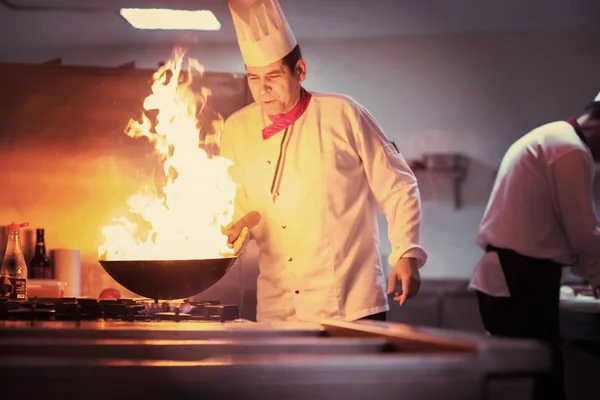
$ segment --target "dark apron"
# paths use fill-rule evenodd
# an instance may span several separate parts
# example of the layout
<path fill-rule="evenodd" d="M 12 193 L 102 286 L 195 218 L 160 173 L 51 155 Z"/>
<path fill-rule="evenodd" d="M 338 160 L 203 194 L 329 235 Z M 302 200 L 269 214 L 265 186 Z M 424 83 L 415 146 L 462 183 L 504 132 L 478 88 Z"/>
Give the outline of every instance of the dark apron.
<path fill-rule="evenodd" d="M 486 330 L 493 335 L 517 338 L 526 338 L 539 340 L 545 343 L 551 351 L 552 361 L 552 368 L 550 372 L 540 377 L 537 383 L 536 390 L 537 394 L 536 399 L 564 399 L 564 380 L 563 363 L 561 351 L 559 319 L 559 293 L 562 270 L 562 266 L 550 260 L 531 258 L 508 249 L 502 249 L 492 246 L 488 246 L 487 251 L 493 251 L 498 254 L 507 285 L 509 289 L 511 297 L 493 297 L 481 292 L 477 292 L 480 313 Z"/>
<path fill-rule="evenodd" d="M 560 284 L 563 266 L 551 260 L 528 257 L 509 249 L 502 249 L 489 245 L 485 251 L 495 251 L 498 255 L 511 298 L 498 298 L 502 300 L 509 300 L 518 310 L 510 310 L 512 326 L 505 333 L 499 326 L 492 329 L 510 335 L 513 330 L 516 335 L 541 339 L 547 341 L 559 340 L 558 312 Z"/>

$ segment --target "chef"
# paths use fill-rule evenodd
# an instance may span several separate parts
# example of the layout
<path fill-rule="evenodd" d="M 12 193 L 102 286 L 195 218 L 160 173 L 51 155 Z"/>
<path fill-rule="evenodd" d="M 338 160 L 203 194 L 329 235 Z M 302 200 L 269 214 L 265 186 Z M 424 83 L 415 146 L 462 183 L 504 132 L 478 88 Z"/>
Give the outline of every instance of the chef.
<path fill-rule="evenodd" d="M 563 266 L 574 266 L 573 271 L 589 279 L 597 296 L 600 285 L 600 228 L 595 212 L 593 190 L 595 168 L 594 161 L 600 161 L 600 93 L 580 117 L 548 123 L 524 135 L 511 146 L 503 158 L 477 237 L 477 243 L 485 252 L 476 267 L 470 284 L 477 292 L 480 312 L 486 330 L 494 335 L 539 339 L 549 344 L 553 354 L 553 369 L 551 374 L 541 382 L 540 392 L 543 399 L 564 399 L 562 363 L 559 339 L 559 290 Z"/>
<path fill-rule="evenodd" d="M 420 283 L 419 269 L 426 261 L 426 254 L 420 245 L 421 203 L 416 179 L 405 160 L 368 111 L 349 96 L 309 92 L 301 86 L 307 75 L 307 64 L 277 0 L 233 1 L 229 4 L 254 103 L 233 114 L 226 120 L 221 137 L 221 154 L 232 161 L 231 175 L 239 185 L 235 203 L 234 222 L 250 211 L 259 211 L 262 221 L 250 232 L 258 247 L 257 321 L 317 321 L 321 319 L 357 320 L 363 318 L 384 319 L 389 306 L 386 293 L 386 281 L 380 259 L 376 213 L 377 208 L 385 215 L 389 226 L 388 233 L 392 248 L 388 261 L 392 266 L 387 289 L 401 305 L 418 291 Z M 236 252 L 243 250 L 249 232 L 245 230 L 232 244 Z"/>

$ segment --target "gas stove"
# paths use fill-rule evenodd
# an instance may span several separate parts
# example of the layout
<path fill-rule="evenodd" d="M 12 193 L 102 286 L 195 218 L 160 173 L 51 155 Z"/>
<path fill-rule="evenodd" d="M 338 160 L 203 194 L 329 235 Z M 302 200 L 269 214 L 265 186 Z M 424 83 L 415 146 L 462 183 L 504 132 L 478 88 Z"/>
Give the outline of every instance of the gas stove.
<path fill-rule="evenodd" d="M 240 319 L 237 305 L 223 304 L 219 301 L 162 301 L 147 299 L 104 299 L 82 298 L 35 298 L 21 301 L 4 298 L 0 298 L 0 321 L 108 321 L 151 322 L 162 321 L 179 322 L 234 321 Z"/>

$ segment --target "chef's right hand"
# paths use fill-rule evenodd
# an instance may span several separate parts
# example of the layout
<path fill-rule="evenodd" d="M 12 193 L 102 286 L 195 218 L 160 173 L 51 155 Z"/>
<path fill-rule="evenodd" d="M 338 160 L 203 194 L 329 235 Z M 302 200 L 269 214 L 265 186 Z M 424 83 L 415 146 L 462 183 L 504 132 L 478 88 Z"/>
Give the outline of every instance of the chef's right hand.
<path fill-rule="evenodd" d="M 249 240 L 249 232 L 248 227 L 244 227 L 241 231 L 237 238 L 233 239 L 233 242 L 227 240 L 227 246 L 233 250 L 235 255 L 239 255 L 246 245 Z M 232 225 L 232 223 L 223 228 L 224 233 L 226 233 Z"/>
<path fill-rule="evenodd" d="M 235 254 L 237 255 L 242 251 L 249 240 L 249 230 L 256 226 L 261 221 L 261 216 L 259 212 L 255 211 L 250 211 L 240 219 L 237 221 L 221 227 L 222 232 L 227 238 L 227 243 L 228 247 L 233 249 Z"/>

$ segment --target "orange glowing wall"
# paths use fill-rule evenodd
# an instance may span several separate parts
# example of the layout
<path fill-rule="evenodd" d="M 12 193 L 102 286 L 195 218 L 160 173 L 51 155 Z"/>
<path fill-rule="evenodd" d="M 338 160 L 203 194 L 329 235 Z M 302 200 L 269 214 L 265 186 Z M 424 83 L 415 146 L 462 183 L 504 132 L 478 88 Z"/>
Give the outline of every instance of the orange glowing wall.
<path fill-rule="evenodd" d="M 11 221 L 31 223 L 22 236 L 28 263 L 32 253 L 35 228 L 46 228 L 47 249 L 62 248 L 79 248 L 82 255 L 82 294 L 96 297 L 104 287 L 119 287 L 126 296 L 129 292 L 118 286 L 103 270 L 97 260 L 97 248 L 104 240 L 100 229 L 111 222 L 112 217 L 125 215 L 126 201 L 143 183 L 153 181 L 157 164 L 150 144 L 144 139 L 131 139 L 123 132 L 130 118 L 138 119 L 141 115 L 143 99 L 149 94 L 153 71 L 136 69 L 131 65 L 115 68 L 66 67 L 58 63 L 53 65 L 0 64 L 0 157 L 2 168 L 0 172 L 0 254 L 4 253 L 6 242 L 6 227 Z M 244 76 L 227 73 L 206 73 L 198 84 L 210 88 L 213 94 L 209 99 L 208 113 L 220 112 L 225 117 L 248 103 L 250 98 Z"/>

